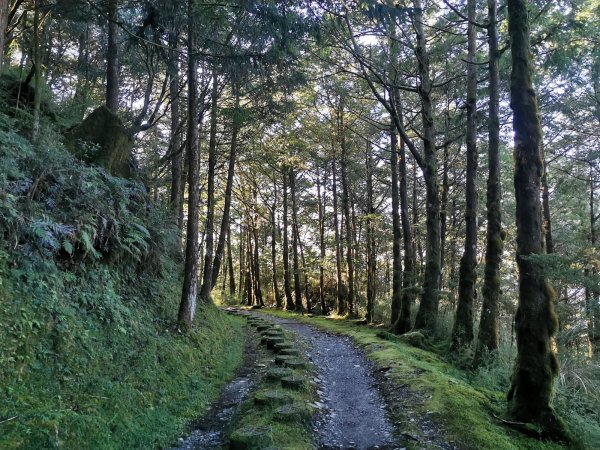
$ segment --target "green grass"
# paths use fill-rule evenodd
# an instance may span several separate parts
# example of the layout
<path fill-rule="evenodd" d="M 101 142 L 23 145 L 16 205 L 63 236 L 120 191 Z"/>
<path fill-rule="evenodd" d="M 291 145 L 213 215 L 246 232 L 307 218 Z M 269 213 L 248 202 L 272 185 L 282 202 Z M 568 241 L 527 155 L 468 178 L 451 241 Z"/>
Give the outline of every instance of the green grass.
<path fill-rule="evenodd" d="M 377 334 L 380 330 L 362 325 L 357 325 L 342 319 L 337 320 L 314 317 L 310 318 L 297 314 L 269 309 L 268 313 L 280 317 L 293 317 L 329 331 L 350 336 L 358 346 L 363 348 L 367 356 L 374 361 L 379 368 L 387 368 L 392 380 L 398 385 L 406 385 L 414 394 L 409 401 L 399 405 L 392 405 L 395 422 L 401 424 L 402 431 L 418 437 L 420 430 L 410 422 L 410 418 L 427 415 L 443 427 L 443 440 L 456 442 L 460 448 L 477 450 L 484 449 L 560 449 L 565 447 L 556 444 L 529 438 L 502 425 L 494 416 L 503 416 L 505 409 L 505 393 L 474 386 L 469 383 L 467 373 L 444 361 L 436 354 L 401 343 L 379 338 Z"/>

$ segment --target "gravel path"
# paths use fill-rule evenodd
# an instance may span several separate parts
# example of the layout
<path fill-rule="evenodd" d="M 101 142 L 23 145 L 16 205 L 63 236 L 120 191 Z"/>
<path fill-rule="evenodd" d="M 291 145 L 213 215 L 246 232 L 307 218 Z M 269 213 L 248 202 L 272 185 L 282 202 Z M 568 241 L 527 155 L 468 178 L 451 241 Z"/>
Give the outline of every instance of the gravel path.
<path fill-rule="evenodd" d="M 323 408 L 322 413 L 317 415 L 314 426 L 319 449 L 394 449 L 403 447 L 393 439 L 393 427 L 387 416 L 384 402 L 376 386 L 376 382 L 371 364 L 353 344 L 350 338 L 319 331 L 307 324 L 293 320 L 268 317 L 290 331 L 297 333 L 299 339 L 306 343 L 308 358 L 316 365 L 318 391 Z"/>

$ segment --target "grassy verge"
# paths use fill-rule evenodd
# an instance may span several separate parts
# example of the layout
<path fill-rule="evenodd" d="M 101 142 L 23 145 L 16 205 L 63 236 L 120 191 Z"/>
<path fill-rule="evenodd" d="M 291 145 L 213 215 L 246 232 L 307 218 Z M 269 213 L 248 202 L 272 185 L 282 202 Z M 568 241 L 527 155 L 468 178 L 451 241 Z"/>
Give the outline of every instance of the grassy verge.
<path fill-rule="evenodd" d="M 470 384 L 466 373 L 445 362 L 438 355 L 402 343 L 383 339 L 377 336 L 378 329 L 345 321 L 314 317 L 310 318 L 298 314 L 272 310 L 268 313 L 280 317 L 293 317 L 329 331 L 350 336 L 381 369 L 386 372 L 392 384 L 405 388 L 412 393 L 409 404 L 394 405 L 395 399 L 389 396 L 394 423 L 400 423 L 403 433 L 419 436 L 418 421 L 411 422 L 410 418 L 426 416 L 442 426 L 445 441 L 454 442 L 462 449 L 558 449 L 565 448 L 555 444 L 529 438 L 502 425 L 494 416 L 502 416 L 505 408 L 505 393 L 486 389 Z"/>
<path fill-rule="evenodd" d="M 0 354 L 0 423 L 0 449 L 75 448 L 112 449 L 147 449 L 172 444 L 185 430 L 188 423 L 202 414 L 216 397 L 242 360 L 243 342 L 241 319 L 228 317 L 214 306 L 201 306 L 196 329 L 185 337 L 173 332 L 170 326 L 177 308 L 178 279 L 134 280 L 128 294 L 140 294 L 141 286 L 153 290 L 156 297 L 147 301 L 126 295 L 124 286 L 115 286 L 119 275 L 99 269 L 107 278 L 98 283 L 98 271 L 89 269 L 88 278 L 82 273 L 71 286 L 64 283 L 69 272 L 52 271 L 53 283 L 47 283 L 43 304 L 23 286 L 12 290 L 5 277 L 0 294 L 0 340 L 3 344 Z M 97 297 L 103 301 L 92 311 L 80 305 L 82 296 Z M 104 308 L 106 313 L 120 313 L 120 320 L 99 318 L 97 308 Z"/>
<path fill-rule="evenodd" d="M 306 380 L 302 388 L 297 390 L 282 387 L 280 380 L 263 376 L 257 387 L 257 392 L 249 397 L 241 406 L 239 416 L 232 434 L 251 431 L 266 432 L 272 440 L 271 448 L 297 450 L 309 450 L 314 448 L 311 426 L 311 419 L 313 411 L 309 404 L 315 400 L 316 396 L 314 385 L 308 381 L 312 376 L 313 369 L 309 366 L 304 369 L 290 369 L 295 378 L 302 378 Z M 269 370 L 279 367 L 274 364 L 274 353 L 261 346 L 259 364 L 265 368 L 265 376 Z M 282 420 L 276 409 L 283 404 L 296 405 L 301 408 L 301 414 L 293 416 L 288 420 Z M 277 403 L 269 401 L 257 404 L 255 398 L 266 393 L 277 393 L 282 395 L 287 399 Z M 294 342 L 291 332 L 285 332 L 286 342 Z M 260 333 L 250 332 L 250 336 L 260 341 Z"/>

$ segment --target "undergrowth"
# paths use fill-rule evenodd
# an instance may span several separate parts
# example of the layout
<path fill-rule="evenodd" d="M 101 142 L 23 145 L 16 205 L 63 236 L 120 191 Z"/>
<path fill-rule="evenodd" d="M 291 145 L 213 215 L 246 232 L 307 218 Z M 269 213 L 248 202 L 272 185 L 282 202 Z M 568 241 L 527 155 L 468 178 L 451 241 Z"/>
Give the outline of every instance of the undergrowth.
<path fill-rule="evenodd" d="M 203 413 L 242 361 L 243 340 L 240 319 L 230 318 L 209 304 L 199 307 L 196 330 L 182 337 L 173 328 L 181 291 L 181 263 L 179 236 L 170 212 L 151 201 L 142 182 L 114 177 L 100 168 L 83 164 L 62 148 L 59 131 L 46 121 L 37 146 L 26 138 L 27 110 L 10 117 L 0 112 L 0 449 L 68 448 L 121 449 L 143 449 L 171 445 L 191 421 Z"/>

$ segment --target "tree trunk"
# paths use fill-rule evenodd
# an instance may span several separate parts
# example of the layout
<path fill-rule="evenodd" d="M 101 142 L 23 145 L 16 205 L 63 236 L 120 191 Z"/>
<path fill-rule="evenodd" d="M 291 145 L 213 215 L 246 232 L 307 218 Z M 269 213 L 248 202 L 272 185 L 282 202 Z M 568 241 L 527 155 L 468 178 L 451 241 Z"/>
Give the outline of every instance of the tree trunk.
<path fill-rule="evenodd" d="M 207 195 L 207 200 L 205 238 L 205 250 L 203 276 L 200 297 L 204 302 L 209 302 L 213 283 L 213 267 L 212 260 L 213 256 L 214 234 L 214 225 L 215 195 L 214 190 L 217 138 L 217 118 L 218 96 L 218 79 L 216 69 L 213 69 L 211 100 L 210 131 L 208 154 Z"/>
<path fill-rule="evenodd" d="M 337 302 L 337 314 L 342 315 L 346 313 L 345 294 L 345 288 L 342 276 L 342 255 L 338 209 L 337 186 L 337 171 L 335 157 L 332 160 L 332 183 L 333 206 L 334 228 L 336 252 L 336 280 Z"/>
<path fill-rule="evenodd" d="M 273 293 L 276 306 L 279 309 L 283 308 L 283 300 L 279 288 L 277 278 L 277 255 L 276 251 L 277 229 L 276 217 L 277 199 L 277 184 L 275 181 L 274 186 L 274 195 L 275 199 L 271 207 L 271 252 L 272 274 L 272 281 Z"/>
<path fill-rule="evenodd" d="M 308 313 L 313 313 L 313 306 L 311 301 L 309 280 L 308 275 L 308 271 L 305 258 L 304 251 L 304 246 L 300 237 L 299 232 L 298 226 L 296 224 L 295 231 L 297 237 L 299 245 L 300 254 L 300 258 L 302 265 L 303 276 L 304 286 L 304 295 L 306 299 L 307 308 L 306 309 Z"/>
<path fill-rule="evenodd" d="M 376 294 L 376 271 L 377 267 L 375 243 L 374 228 L 373 221 L 375 213 L 373 194 L 373 171 L 374 165 L 371 144 L 368 142 L 366 154 L 367 196 L 366 250 L 367 256 L 367 308 L 366 319 L 370 324 L 374 318 L 374 310 Z"/>
<path fill-rule="evenodd" d="M 318 202 L 319 233 L 319 247 L 320 251 L 319 260 L 319 300 L 321 308 L 321 315 L 327 315 L 328 311 L 325 300 L 324 285 L 324 271 L 325 253 L 326 249 L 325 244 L 325 206 L 326 192 L 325 194 L 326 181 L 323 185 L 323 193 L 321 190 L 321 183 L 320 172 L 317 168 L 317 178 L 316 182 L 317 186 Z M 326 169 L 324 179 L 326 180 Z"/>
<path fill-rule="evenodd" d="M 477 257 L 477 211 L 478 207 L 477 184 L 477 169 L 478 163 L 477 142 L 477 111 L 476 106 L 477 92 L 476 49 L 476 27 L 474 23 L 476 16 L 476 0 L 468 0 L 467 5 L 468 28 L 467 85 L 467 98 L 466 102 L 467 116 L 466 145 L 467 150 L 466 197 L 465 215 L 466 231 L 464 246 L 464 252 L 460 262 L 458 303 L 452 335 L 452 344 L 455 349 L 470 346 L 473 339 L 473 305 L 476 292 L 475 290 Z"/>
<path fill-rule="evenodd" d="M 196 4 L 194 0 L 188 0 L 188 121 L 187 144 L 188 174 L 188 215 L 186 235 L 186 241 L 184 275 L 182 294 L 178 315 L 178 326 L 185 331 L 191 329 L 196 311 L 196 300 L 198 276 L 198 239 L 199 217 L 198 213 L 199 193 L 199 134 L 197 116 L 198 112 L 197 87 L 197 62 L 195 42 L 195 33 L 196 25 L 194 20 Z"/>
<path fill-rule="evenodd" d="M 288 230 L 288 169 L 284 167 L 283 172 L 283 244 L 282 242 L 283 250 L 284 284 L 284 290 L 286 302 L 286 309 L 291 310 L 295 309 L 294 300 L 292 296 L 290 279 L 289 262 L 289 253 Z"/>
<path fill-rule="evenodd" d="M 547 255 L 554 253 L 554 246 L 552 234 L 551 217 L 549 199 L 549 190 L 547 172 L 547 165 L 546 163 L 543 142 L 540 143 L 543 165 L 543 170 L 541 182 L 542 184 L 542 200 L 544 224 L 545 247 Z"/>
<path fill-rule="evenodd" d="M 342 206 L 345 224 L 347 283 L 347 290 L 346 301 L 349 315 L 353 318 L 355 314 L 354 305 L 354 284 L 353 231 L 350 210 L 350 197 L 348 176 L 347 172 L 348 154 L 345 136 L 344 105 L 343 100 L 340 100 L 338 121 L 338 130 L 340 142 L 341 153 L 340 162 L 342 190 Z"/>
<path fill-rule="evenodd" d="M 6 29 L 8 25 L 9 4 L 7 0 L 0 0 L 0 74 L 2 73 L 3 69 L 4 56 L 5 38 Z"/>
<path fill-rule="evenodd" d="M 600 306 L 598 303 L 600 296 L 600 290 L 595 280 L 597 276 L 597 269 L 592 265 L 591 271 L 587 270 L 588 276 L 591 272 L 592 279 L 591 281 L 592 287 L 586 289 L 586 313 L 588 321 L 588 337 L 590 344 L 592 355 L 597 355 L 600 350 Z M 589 209 L 590 221 L 590 246 L 595 251 L 597 242 L 596 230 L 595 199 L 595 189 L 592 165 L 590 162 L 590 168 L 589 172 L 590 180 Z"/>
<path fill-rule="evenodd" d="M 303 309 L 302 298 L 302 290 L 300 282 L 299 265 L 299 248 L 298 235 L 296 231 L 297 225 L 297 211 L 296 188 L 296 176 L 294 170 L 290 167 L 289 172 L 290 193 L 292 202 L 292 237 L 293 241 L 292 245 L 293 259 L 294 292 L 294 299 L 296 310 L 300 311 Z"/>
<path fill-rule="evenodd" d="M 545 278 L 543 265 L 530 257 L 543 253 L 543 227 L 540 197 L 540 184 L 543 165 L 540 151 L 541 131 L 537 102 L 532 83 L 532 64 L 530 55 L 529 26 L 527 12 L 527 2 L 523 0 L 508 0 L 508 11 L 512 66 L 510 90 L 510 104 L 513 112 L 516 213 L 517 237 L 517 262 L 519 269 L 519 302 L 515 320 L 518 352 L 508 397 L 511 415 L 518 421 L 537 423 L 549 437 L 564 439 L 563 428 L 550 405 L 554 381 L 558 373 L 558 362 L 551 345 L 552 336 L 557 328 L 557 317 L 553 310 L 554 289 Z"/>
<path fill-rule="evenodd" d="M 240 127 L 239 121 L 237 117 L 239 106 L 239 94 L 236 83 L 232 86 L 235 98 L 234 102 L 234 113 L 228 167 L 227 178 L 225 190 L 223 212 L 217 246 L 214 257 L 211 278 L 211 282 L 212 286 L 216 285 L 219 274 L 224 251 L 226 233 L 229 227 L 231 202 L 238 142 L 238 135 Z"/>
<path fill-rule="evenodd" d="M 402 233 L 399 209 L 400 208 L 398 170 L 398 131 L 393 120 L 390 129 L 391 147 L 390 155 L 391 177 L 392 218 L 392 228 L 393 232 L 392 243 L 393 248 L 392 269 L 392 295 L 391 322 L 394 332 L 399 332 L 399 328 L 404 328 L 404 326 L 398 323 L 401 314 L 402 306 L 402 276 L 401 245 Z M 395 109 L 398 109 L 398 104 Z"/>
<path fill-rule="evenodd" d="M 180 211 L 183 205 L 183 200 L 181 196 L 182 172 L 182 155 L 180 151 L 181 141 L 179 129 L 180 125 L 179 94 L 179 70 L 177 46 L 178 38 L 178 33 L 172 30 L 169 34 L 169 55 L 168 68 L 170 80 L 169 89 L 171 104 L 170 139 L 171 169 L 172 178 L 171 182 L 170 203 L 172 211 L 176 214 L 178 227 L 181 231 L 182 225 Z"/>
<path fill-rule="evenodd" d="M 227 236 L 227 255 L 229 275 L 229 292 L 230 296 L 234 296 L 236 292 L 236 285 L 234 271 L 232 252 L 231 235 L 231 227 L 228 223 Z"/>
<path fill-rule="evenodd" d="M 496 0 L 488 0 L 488 9 L 489 77 L 488 158 L 488 171 L 486 205 L 487 213 L 486 246 L 484 280 L 482 291 L 483 302 L 478 337 L 478 342 L 474 360 L 476 365 L 480 364 L 485 353 L 497 350 L 499 345 L 498 308 L 500 296 L 500 267 L 503 248 L 503 238 L 501 224 L 501 192 L 499 138 L 499 90 L 498 53 L 497 9 Z"/>
<path fill-rule="evenodd" d="M 413 236 L 413 232 L 409 215 L 408 204 L 406 156 L 405 146 L 402 140 L 399 147 L 399 169 L 400 181 L 399 185 L 400 193 L 400 207 L 404 252 L 403 290 L 402 294 L 400 315 L 396 323 L 395 332 L 400 335 L 411 330 L 411 309 L 415 298 L 416 282 L 416 268 L 415 249 Z"/>
<path fill-rule="evenodd" d="M 421 0 L 414 0 L 415 12 L 414 24 L 417 36 L 416 51 L 420 81 L 418 92 L 421 100 L 423 129 L 423 147 L 424 163 L 422 169 L 426 187 L 426 223 L 427 233 L 425 270 L 422 297 L 415 324 L 415 328 L 425 330 L 431 334 L 435 330 L 439 301 L 439 291 L 441 263 L 440 258 L 440 202 L 438 188 L 437 159 L 435 141 L 435 129 L 431 96 L 432 86 L 429 70 L 429 56 L 427 52 L 422 11 L 423 11 Z"/>
<path fill-rule="evenodd" d="M 239 241 L 239 278 L 240 282 L 239 283 L 239 294 L 243 304 L 243 292 L 245 284 L 245 264 L 246 266 L 245 255 L 246 251 L 245 236 L 243 228 L 243 224 L 240 224 Z"/>
<path fill-rule="evenodd" d="M 107 60 L 106 83 L 106 105 L 109 110 L 116 112 L 119 106 L 119 79 L 118 46 L 118 28 L 117 24 L 118 18 L 118 0 L 108 0 L 108 41 L 106 58 Z"/>
<path fill-rule="evenodd" d="M 36 144 L 39 137 L 40 127 L 41 86 L 41 70 L 42 66 L 41 57 L 40 34 L 40 23 L 39 0 L 35 0 L 34 5 L 33 36 L 33 59 L 34 81 L 34 106 L 33 113 L 32 136 L 32 141 Z"/>
<path fill-rule="evenodd" d="M 261 284 L 260 265 L 258 237 L 258 228 L 257 219 L 258 215 L 256 211 L 257 196 L 257 192 L 255 189 L 253 196 L 253 201 L 252 205 L 253 209 L 252 226 L 252 232 L 254 241 L 253 258 L 254 258 L 253 265 L 253 284 L 256 301 L 259 306 L 264 306 L 264 302 L 262 294 Z"/>

